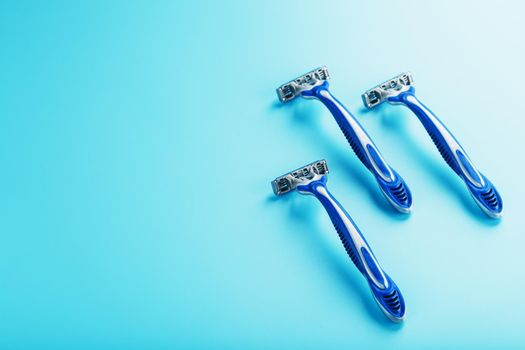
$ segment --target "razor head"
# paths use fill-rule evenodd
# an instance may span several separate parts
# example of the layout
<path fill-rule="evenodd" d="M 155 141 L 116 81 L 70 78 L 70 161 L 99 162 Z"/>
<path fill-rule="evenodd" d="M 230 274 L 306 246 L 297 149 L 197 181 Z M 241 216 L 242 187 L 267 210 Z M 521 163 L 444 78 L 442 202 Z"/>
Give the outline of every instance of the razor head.
<path fill-rule="evenodd" d="M 367 108 L 372 108 L 380 104 L 389 98 L 387 97 L 395 96 L 403 92 L 408 90 L 413 84 L 413 79 L 411 73 L 407 72 L 390 79 L 383 83 L 378 85 L 362 94 L 362 98 L 364 103 Z"/>
<path fill-rule="evenodd" d="M 272 186 L 273 190 L 276 195 L 282 195 L 291 191 L 295 189 L 298 185 L 305 184 L 320 177 L 329 173 L 326 160 L 321 160 L 314 162 L 297 169 L 281 176 L 272 181 Z"/>
<path fill-rule="evenodd" d="M 289 102 L 301 94 L 302 91 L 311 89 L 313 87 L 321 84 L 325 81 L 329 79 L 329 75 L 328 71 L 326 67 L 321 67 L 302 75 L 297 78 L 282 85 L 276 90 L 280 101 L 283 103 Z"/>

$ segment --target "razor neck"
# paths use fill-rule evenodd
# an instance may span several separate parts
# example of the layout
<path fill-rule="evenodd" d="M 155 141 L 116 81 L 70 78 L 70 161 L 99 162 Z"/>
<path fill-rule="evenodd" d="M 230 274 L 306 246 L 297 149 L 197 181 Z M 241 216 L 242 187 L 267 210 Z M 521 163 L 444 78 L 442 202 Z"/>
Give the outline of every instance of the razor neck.
<path fill-rule="evenodd" d="M 353 115 L 345 108 L 343 104 L 334 97 L 328 89 L 328 83 L 326 80 L 323 84 L 316 86 L 310 90 L 302 92 L 304 97 L 311 98 L 316 98 L 322 102 L 329 110 L 335 119 L 350 145 L 362 163 L 373 173 L 384 181 L 390 183 L 395 180 L 395 176 L 392 170 L 383 157 L 367 133 Z"/>
<path fill-rule="evenodd" d="M 303 97 L 308 98 L 315 98 L 322 102 L 329 110 L 339 123 L 345 121 L 350 124 L 352 118 L 354 119 L 350 113 L 339 100 L 336 99 L 329 90 L 329 82 L 325 80 L 322 84 L 315 86 L 311 89 L 302 92 Z"/>
<path fill-rule="evenodd" d="M 401 104 L 405 106 L 411 110 L 425 126 L 430 124 L 438 126 L 449 134 L 453 137 L 448 130 L 435 114 L 422 103 L 416 96 L 414 87 L 410 87 L 407 91 L 402 92 L 394 96 L 388 97 L 388 102 L 392 104 Z"/>
<path fill-rule="evenodd" d="M 455 138 L 437 116 L 429 109 L 415 96 L 415 88 L 411 87 L 408 91 L 401 93 L 397 96 L 388 98 L 388 101 L 395 104 L 403 104 L 413 112 L 427 129 L 431 128 L 437 132 L 445 138 L 450 146 L 454 146 L 454 148 L 461 148 L 461 147 Z"/>

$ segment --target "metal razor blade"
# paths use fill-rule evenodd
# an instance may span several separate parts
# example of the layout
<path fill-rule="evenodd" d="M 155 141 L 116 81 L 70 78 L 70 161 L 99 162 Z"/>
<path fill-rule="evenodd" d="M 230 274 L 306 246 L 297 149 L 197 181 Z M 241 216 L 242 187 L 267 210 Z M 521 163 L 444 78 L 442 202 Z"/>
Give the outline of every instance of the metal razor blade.
<path fill-rule="evenodd" d="M 408 90 L 413 84 L 412 76 L 410 72 L 406 72 L 390 79 L 378 85 L 362 94 L 362 98 L 364 103 L 367 108 L 372 108 L 380 104 L 384 101 L 389 97 Z"/>
<path fill-rule="evenodd" d="M 280 101 L 284 103 L 288 102 L 301 95 L 301 92 L 309 89 L 329 79 L 329 75 L 328 71 L 326 67 L 320 67 L 300 76 L 297 78 L 282 85 L 276 90 Z"/>
<path fill-rule="evenodd" d="M 297 169 L 290 172 L 279 177 L 272 181 L 272 186 L 273 190 L 276 195 L 282 195 L 287 193 L 295 189 L 298 185 L 310 180 L 317 176 L 321 175 L 325 175 L 329 173 L 327 164 L 325 160 L 320 160 Z"/>

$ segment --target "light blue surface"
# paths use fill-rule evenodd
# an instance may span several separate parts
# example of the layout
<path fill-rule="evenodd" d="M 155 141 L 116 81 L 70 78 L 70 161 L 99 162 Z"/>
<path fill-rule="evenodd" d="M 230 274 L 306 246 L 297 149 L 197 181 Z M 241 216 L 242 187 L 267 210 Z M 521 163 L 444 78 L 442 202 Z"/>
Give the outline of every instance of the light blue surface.
<path fill-rule="evenodd" d="M 372 349 L 525 348 L 523 295 L 525 288 L 523 152 L 525 53 L 522 24 L 525 5 L 519 1 L 479 2 L 282 2 L 239 3 L 101 2 L 4 2 L 0 7 L 1 82 L 0 87 L 0 349 L 118 349 L 233 348 L 243 349 L 368 348 Z M 277 201 L 271 194 L 270 181 L 277 176 L 319 158 L 327 158 L 331 172 L 328 185 L 359 226 L 384 268 L 403 291 L 408 307 L 406 322 L 401 326 L 390 324 L 375 305 L 364 279 L 350 262 L 319 202 L 295 193 Z M 273 90 L 280 84 L 322 64 L 327 66 L 332 76 L 332 92 L 356 114 L 389 163 L 405 178 L 414 195 L 414 212 L 408 218 L 394 212 L 384 200 L 374 180 L 352 152 L 330 114 L 318 103 L 306 100 L 280 107 Z M 498 224 L 482 215 L 461 180 L 446 166 L 418 120 L 407 110 L 388 105 L 367 113 L 362 109 L 361 92 L 407 69 L 413 73 L 419 98 L 439 116 L 460 141 L 476 165 L 498 188 L 504 200 L 504 219 Z"/>

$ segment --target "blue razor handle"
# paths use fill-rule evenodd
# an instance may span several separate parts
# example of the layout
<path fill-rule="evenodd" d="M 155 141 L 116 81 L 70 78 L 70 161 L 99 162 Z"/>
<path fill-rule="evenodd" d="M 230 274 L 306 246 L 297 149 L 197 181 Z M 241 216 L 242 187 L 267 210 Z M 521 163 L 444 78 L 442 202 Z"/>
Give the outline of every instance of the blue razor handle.
<path fill-rule="evenodd" d="M 315 196 L 321 202 L 328 214 L 349 256 L 354 264 L 367 280 L 375 300 L 387 317 L 393 321 L 398 322 L 404 318 L 406 311 L 404 299 L 399 289 L 390 277 L 383 271 L 365 239 L 346 211 L 335 198 L 331 195 L 326 186 L 328 169 L 326 160 L 319 160 L 276 178 L 272 183 L 272 187 L 275 194 L 280 196 L 295 190 L 302 194 Z"/>
<path fill-rule="evenodd" d="M 318 99 L 330 110 L 350 145 L 360 160 L 374 176 L 387 200 L 391 203 L 394 208 L 401 212 L 406 213 L 410 212 L 412 207 L 412 195 L 406 183 L 396 171 L 387 164 L 376 146 L 361 125 L 354 117 L 328 90 L 329 73 L 326 67 L 320 67 L 280 86 L 276 91 L 280 101 L 286 103 L 296 98 L 301 97 L 309 99 Z"/>
<path fill-rule="evenodd" d="M 403 179 L 393 168 L 388 165 L 375 145 L 367 133 L 353 115 L 345 108 L 343 104 L 334 97 L 328 89 L 329 85 L 329 81 L 325 81 L 321 84 L 316 86 L 309 90 L 305 90 L 301 92 L 303 97 L 308 98 L 315 98 L 322 102 L 329 110 L 335 119 L 354 152 L 360 160 L 374 176 L 387 200 L 399 211 L 405 213 L 411 212 L 412 204 L 412 196 L 409 188 Z"/>
<path fill-rule="evenodd" d="M 503 205 L 501 197 L 493 184 L 480 172 L 476 168 L 465 151 L 439 118 L 415 97 L 415 88 L 411 85 L 408 90 L 387 98 L 389 102 L 402 104 L 409 108 L 418 118 L 423 125 L 446 162 L 452 169 L 465 183 L 472 196 L 481 209 L 489 216 L 493 218 L 500 218 L 502 214 Z"/>
<path fill-rule="evenodd" d="M 372 109 L 384 102 L 403 105 L 407 107 L 418 117 L 446 162 L 452 169 L 465 183 L 469 191 L 477 204 L 490 218 L 501 218 L 503 206 L 501 197 L 492 183 L 480 172 L 476 168 L 465 151 L 460 145 L 456 139 L 434 113 L 418 100 L 415 94 L 412 75 L 407 71 L 366 91 L 362 96 L 365 106 Z"/>
<path fill-rule="evenodd" d="M 388 318 L 395 322 L 403 321 L 406 311 L 404 299 L 399 289 L 392 279 L 383 271 L 368 244 L 358 228 L 345 210 L 341 205 L 326 188 L 326 176 L 322 176 L 317 179 L 306 184 L 297 186 L 297 190 L 302 193 L 312 194 L 321 202 L 328 214 L 340 238 L 347 253 L 357 268 L 367 280 L 373 295 L 378 305 Z"/>

